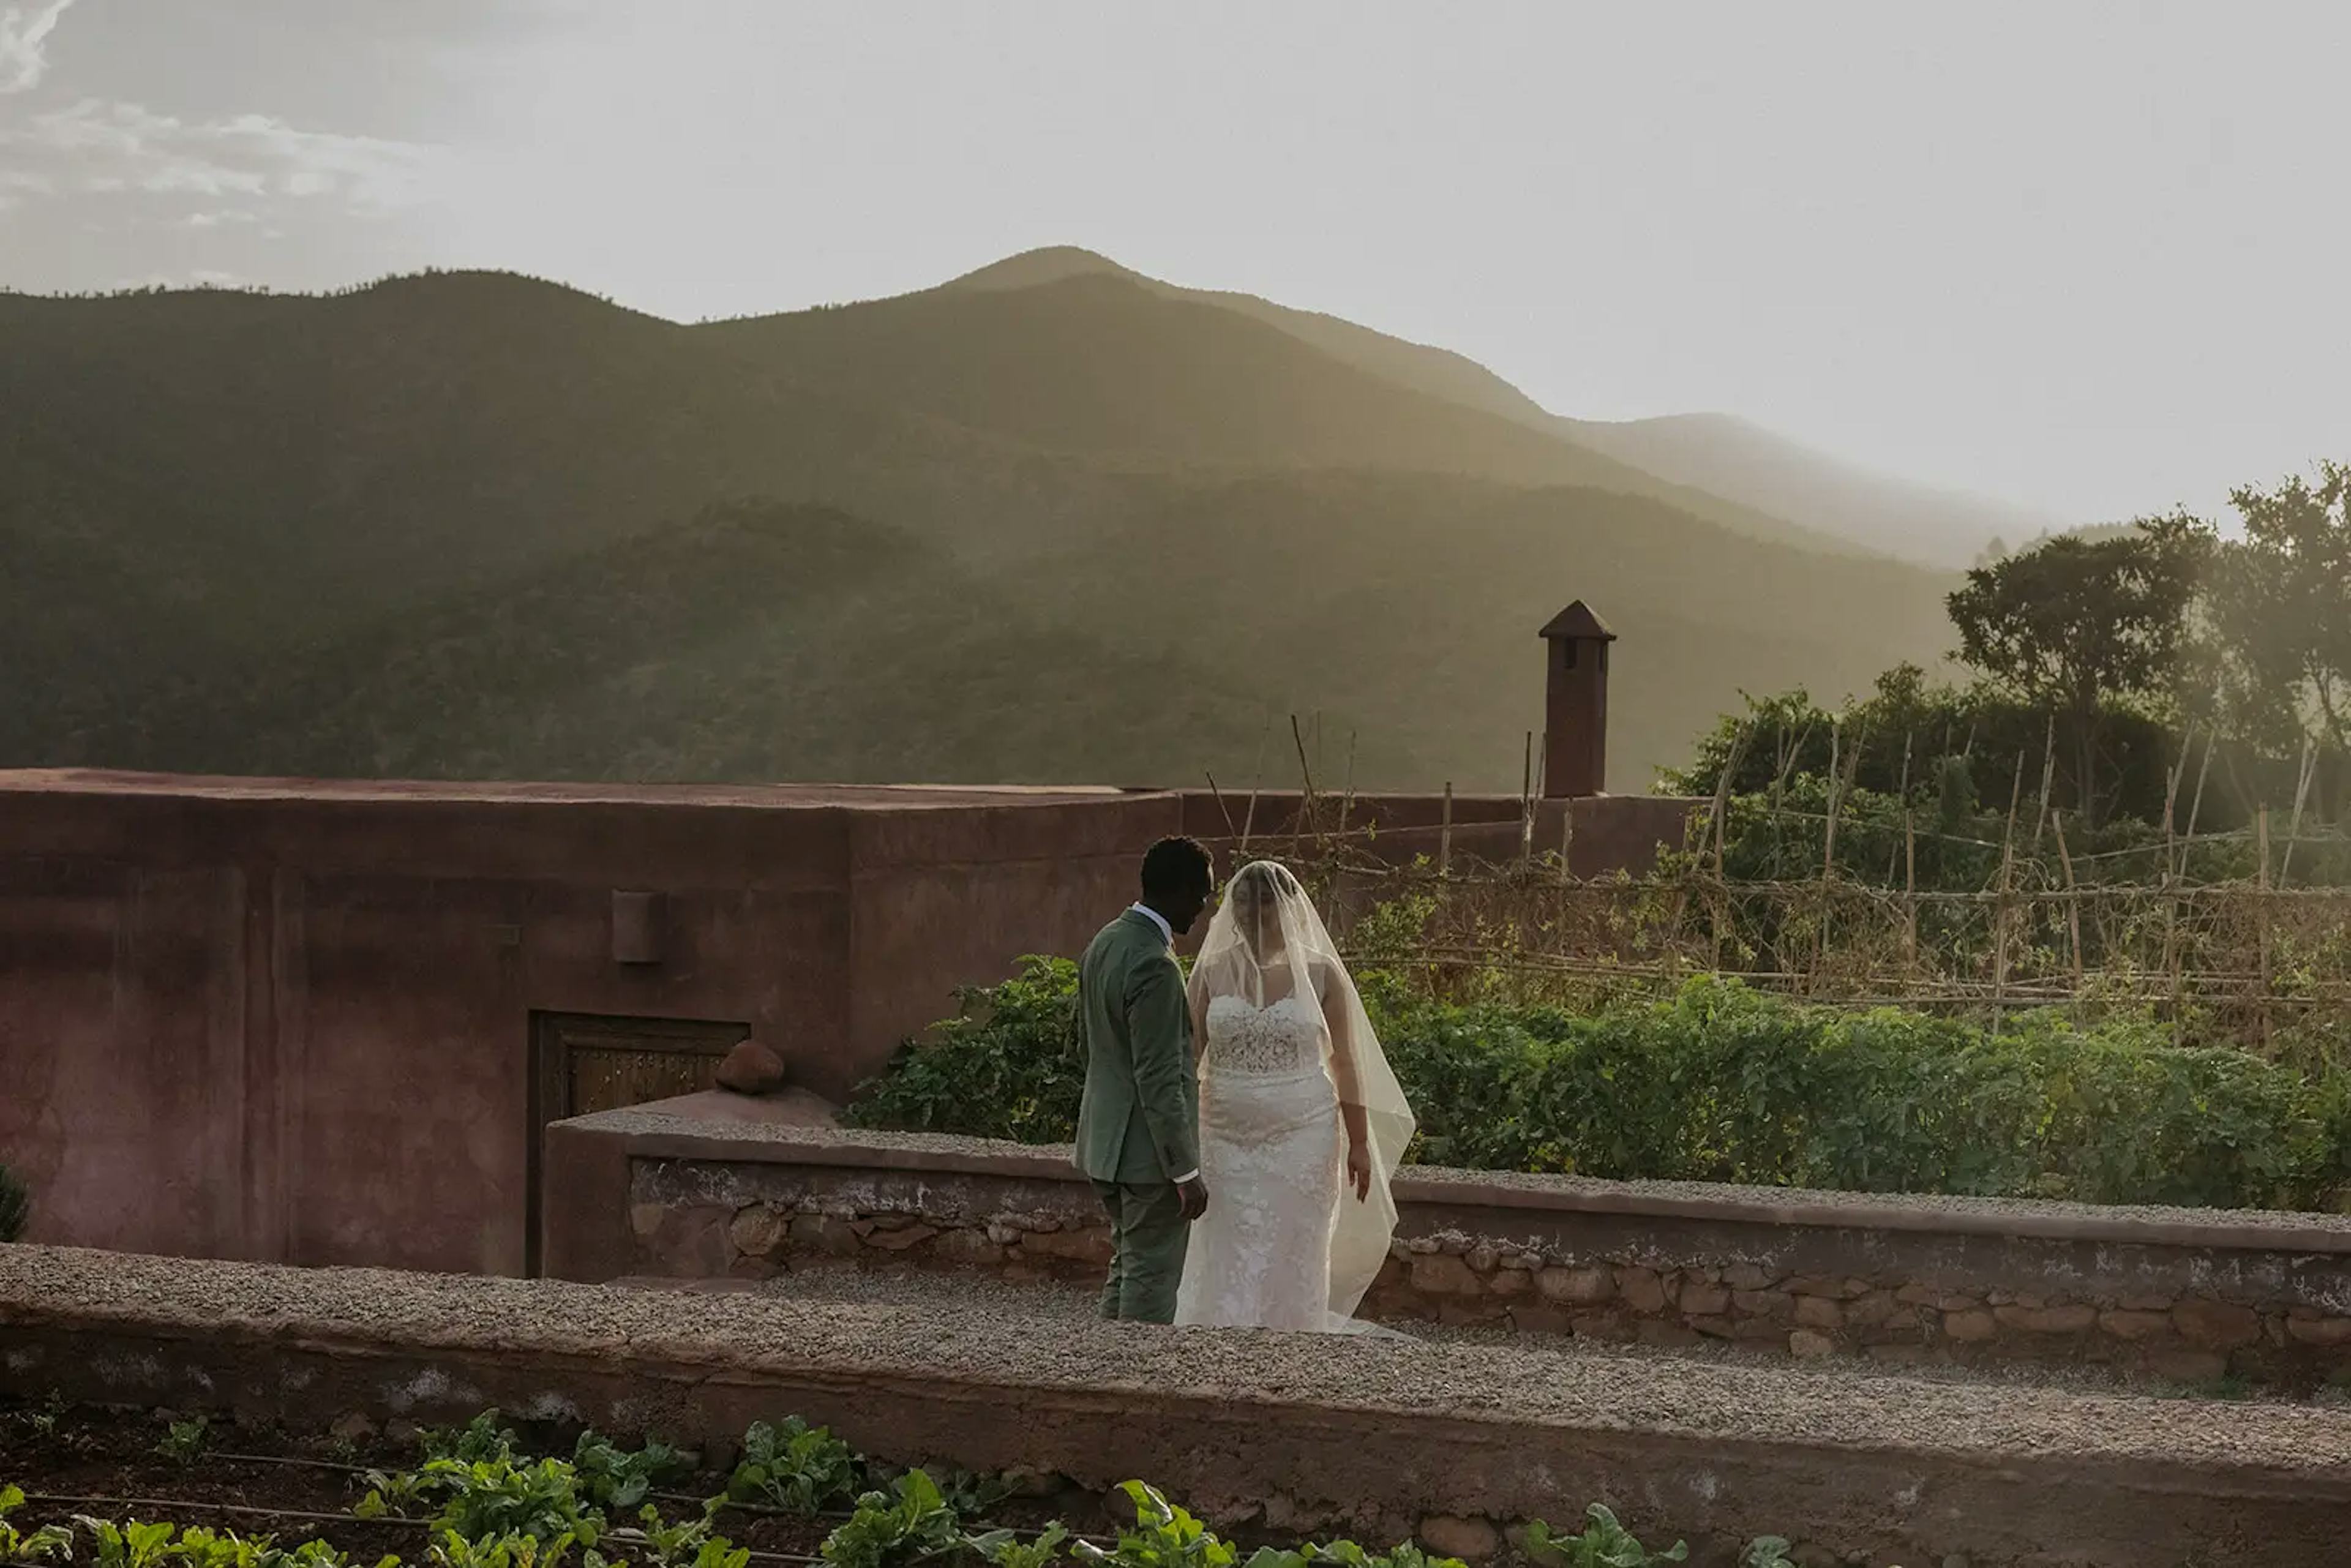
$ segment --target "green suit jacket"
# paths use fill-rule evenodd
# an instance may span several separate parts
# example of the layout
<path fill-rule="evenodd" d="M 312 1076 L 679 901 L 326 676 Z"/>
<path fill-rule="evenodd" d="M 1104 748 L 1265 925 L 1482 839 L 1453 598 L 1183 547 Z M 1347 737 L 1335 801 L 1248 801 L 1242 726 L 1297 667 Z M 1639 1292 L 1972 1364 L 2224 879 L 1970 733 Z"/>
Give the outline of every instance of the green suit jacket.
<path fill-rule="evenodd" d="M 1092 1179 L 1131 1184 L 1166 1183 L 1198 1169 L 1196 1081 L 1184 977 L 1166 939 L 1150 918 L 1131 909 L 1102 929 L 1086 949 L 1080 966 L 1079 1018 L 1086 1043 L 1087 1072 L 1075 1143 L 1075 1162 Z"/>

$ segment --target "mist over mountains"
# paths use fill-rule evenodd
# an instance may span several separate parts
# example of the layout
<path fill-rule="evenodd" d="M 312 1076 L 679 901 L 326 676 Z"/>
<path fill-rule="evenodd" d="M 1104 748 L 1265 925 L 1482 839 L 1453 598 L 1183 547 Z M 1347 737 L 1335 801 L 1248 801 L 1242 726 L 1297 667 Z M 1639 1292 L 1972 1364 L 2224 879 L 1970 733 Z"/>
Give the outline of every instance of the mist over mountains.
<path fill-rule="evenodd" d="M 1320 714 L 1327 779 L 1353 762 L 1360 787 L 1516 788 L 1523 731 L 1541 721 L 1537 628 L 1568 599 L 1589 599 L 1617 628 L 1611 786 L 1637 790 L 1742 690 L 1860 688 L 1890 662 L 1940 654 L 1949 574 L 1996 534 L 2026 538 L 2046 519 L 1855 470 L 1743 423 L 1705 415 L 1609 425 L 1555 417 L 1473 361 L 1330 317 L 1146 279 L 1081 250 L 1034 251 L 916 295 L 788 314 L 680 326 L 512 274 L 427 274 L 323 298 L 193 291 L 63 298 L 0 295 L 0 762 L 315 775 L 1165 783 L 1290 779 L 1286 714 Z"/>

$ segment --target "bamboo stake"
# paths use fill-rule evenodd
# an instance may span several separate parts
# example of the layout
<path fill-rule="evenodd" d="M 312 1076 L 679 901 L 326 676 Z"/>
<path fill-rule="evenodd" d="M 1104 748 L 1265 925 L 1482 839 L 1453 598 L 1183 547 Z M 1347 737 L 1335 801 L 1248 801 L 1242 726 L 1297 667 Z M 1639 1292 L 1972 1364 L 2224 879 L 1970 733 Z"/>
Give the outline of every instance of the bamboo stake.
<path fill-rule="evenodd" d="M 1717 874 L 1721 874 L 1725 852 L 1726 824 L 1731 785 L 1753 733 L 1751 724 L 1736 737 L 1719 778 L 1710 813 L 1709 827 L 1712 834 Z M 1700 847 L 1703 852 L 1705 840 L 1701 835 Z"/>
<path fill-rule="evenodd" d="M 2197 833 L 2201 804 L 2217 739 L 2217 729 L 2208 729 L 2206 746 L 2179 849 L 2179 876 L 2184 880 L 2189 854 Z"/>
<path fill-rule="evenodd" d="M 1867 735 L 1865 724 L 1849 753 L 1844 773 L 1839 774 L 1834 764 L 1835 746 L 1833 736 L 1831 786 L 1824 838 L 1820 907 L 1815 927 L 1814 970 L 1825 968 L 1829 929 L 1834 904 L 1834 885 L 1837 879 L 1834 856 L 1839 812 L 1844 796 L 1849 792 L 1856 777 Z"/>
<path fill-rule="evenodd" d="M 1992 1031 L 1997 1034 L 2002 1027 L 2009 964 L 2009 897 L 2011 883 L 2016 802 L 2021 785 L 2023 754 L 2020 752 L 2008 825 L 2003 842 L 1998 878 L 1999 897 L 1994 909 L 1995 954 L 1991 1021 Z"/>
<path fill-rule="evenodd" d="M 1526 734 L 1522 768 L 1522 784 L 1520 800 L 1521 831 L 1520 857 L 1522 866 L 1531 862 L 1532 852 L 1533 823 L 1532 807 L 1534 734 L 1529 730 Z"/>
<path fill-rule="evenodd" d="M 1896 797 L 1905 810 L 1907 835 L 1909 812 L 1908 792 L 1912 762 L 1912 750 L 1915 731 L 1906 731 L 1905 745 Z M 1898 850 L 1889 848 L 1889 862 L 1886 880 L 1891 883 L 1893 873 L 1893 858 Z"/>
<path fill-rule="evenodd" d="M 2170 878 L 2173 887 L 2185 882 L 2206 782 L 2217 738 L 2217 727 L 2207 727 L 2207 742 L 2186 822 L 2179 837 L 2177 871 Z M 2175 1041 L 2182 1041 L 2184 1035 L 2184 1015 L 2180 1005 L 2182 954 L 2176 946 L 2170 956 L 2169 970 L 2171 977 Z M 2168 902 L 2167 908 L 2176 908 L 2176 903 Z"/>
<path fill-rule="evenodd" d="M 1206 772 L 1207 779 L 1216 803 L 1224 821 L 1228 840 L 1236 835 L 1230 812 L 1214 778 L 1213 771 Z"/>
<path fill-rule="evenodd" d="M 2037 859 L 2043 828 L 2050 811 L 2050 800 L 2053 780 L 2054 710 L 2049 716 L 2044 743 L 2044 764 L 2041 781 L 2030 854 Z"/>
<path fill-rule="evenodd" d="M 2071 950 L 2073 988 L 2077 997 L 2083 986 L 2084 966 L 2080 920 L 2080 907 L 2073 864 L 2063 829 L 2062 812 L 2053 816 L 2053 826 L 2066 892 Z"/>
<path fill-rule="evenodd" d="M 1444 785 L 1442 815 L 1438 852 L 1437 873 L 1441 878 L 1448 875 L 1453 833 L 1454 800 L 1454 785 L 1448 780 Z"/>
<path fill-rule="evenodd" d="M 1727 822 L 1731 784 L 1755 730 L 1751 721 L 1736 736 L 1718 780 L 1709 825 L 1713 837 L 1715 884 L 1723 882 L 1726 850 Z M 1727 898 L 1719 884 L 1707 888 L 1712 946 L 1709 971 L 1719 971 L 1721 965 Z M 1702 868 L 1705 841 L 1700 838 L 1700 863 Z"/>
<path fill-rule="evenodd" d="M 1347 831 L 1354 792 L 1354 775 L 1358 739 L 1357 731 L 1350 731 L 1344 789 L 1337 830 L 1339 837 L 1343 843 Z"/>
<path fill-rule="evenodd" d="M 2305 801 L 2312 779 L 2315 773 L 2315 747 L 2312 739 L 2305 736 L 2287 844 L 2279 872 L 2279 884 L 2285 885 L 2295 847 L 2299 841 L 2299 832 Z"/>
<path fill-rule="evenodd" d="M 1293 712 L 1290 717 L 1298 758 L 1301 764 L 1303 789 L 1298 810 L 1293 819 L 1292 859 L 1296 859 L 1304 831 L 1314 811 L 1315 804 L 1315 788 L 1303 736 L 1297 715 Z"/>
<path fill-rule="evenodd" d="M 1560 881 L 1563 886 L 1571 882 L 1572 852 L 1574 835 L 1574 800 L 1569 799 L 1562 800 L 1562 827 L 1560 854 Z"/>
<path fill-rule="evenodd" d="M 1917 961 L 1917 915 L 1915 859 L 1915 814 L 1906 802 L 1904 812 L 1905 911 L 1905 940 L 1904 946 L 1906 972 L 1915 972 Z"/>
<path fill-rule="evenodd" d="M 1823 877 L 1826 881 L 1834 876 L 1834 856 L 1843 776 L 1839 767 L 1839 750 L 1841 743 L 1841 723 L 1832 728 L 1829 787 L 1823 840 Z M 1858 760 L 1857 746 L 1854 757 Z"/>
<path fill-rule="evenodd" d="M 2269 1044 L 2271 1027 L 2272 960 L 2270 934 L 2269 810 L 2265 805 L 2259 809 L 2256 821 L 2258 869 L 2257 877 L 2258 896 L 2256 908 L 2259 975 L 2255 1024 L 2256 1037 L 2264 1049 Z"/>
<path fill-rule="evenodd" d="M 1254 769 L 1254 774 L 1241 833 L 1240 849 L 1244 856 L 1249 845 L 1259 791 L 1262 783 L 1266 747 L 1270 742 L 1271 717 L 1269 706 Z"/>
<path fill-rule="evenodd" d="M 2159 886 L 2163 897 L 2164 934 L 2162 962 L 2164 973 L 2170 977 L 2172 1017 L 2176 1042 L 2180 1031 L 2176 957 L 2177 922 L 2178 915 L 2176 900 L 2172 896 L 2174 851 L 2177 832 L 2176 808 L 2179 787 L 2185 773 L 2189 752 L 2192 746 L 2194 727 L 2191 723 L 2183 739 L 2180 754 L 2168 778 L 2164 814 L 2165 851 Z"/>

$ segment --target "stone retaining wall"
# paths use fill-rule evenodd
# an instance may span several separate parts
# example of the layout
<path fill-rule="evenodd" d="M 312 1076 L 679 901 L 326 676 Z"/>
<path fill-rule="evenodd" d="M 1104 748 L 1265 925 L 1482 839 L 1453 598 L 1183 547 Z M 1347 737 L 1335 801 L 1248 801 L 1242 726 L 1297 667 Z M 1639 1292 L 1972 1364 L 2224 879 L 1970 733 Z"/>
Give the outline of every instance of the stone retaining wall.
<path fill-rule="evenodd" d="M 2351 1382 L 2351 1222 L 2336 1217 L 2127 1209 L 1932 1198 L 1907 1200 L 1670 1184 L 1627 1184 L 1411 1169 L 1396 1184 L 1401 1218 L 1393 1256 L 1364 1303 L 1365 1316 L 1673 1346 L 1713 1341 L 1765 1353 L 1879 1362 L 2090 1362 L 2188 1385 L 2231 1378 L 2301 1390 Z M 601 1152 L 607 1198 L 582 1186 L 574 1230 L 627 1225 L 576 1278 L 768 1276 L 815 1265 L 984 1270 L 1012 1280 L 1096 1280 L 1110 1251 L 1099 1208 L 1061 1153 L 960 1140 L 714 1128 L 626 1111 L 559 1126 L 559 1142 L 576 1155 Z M 583 1255 L 550 1233 L 549 1257 Z"/>

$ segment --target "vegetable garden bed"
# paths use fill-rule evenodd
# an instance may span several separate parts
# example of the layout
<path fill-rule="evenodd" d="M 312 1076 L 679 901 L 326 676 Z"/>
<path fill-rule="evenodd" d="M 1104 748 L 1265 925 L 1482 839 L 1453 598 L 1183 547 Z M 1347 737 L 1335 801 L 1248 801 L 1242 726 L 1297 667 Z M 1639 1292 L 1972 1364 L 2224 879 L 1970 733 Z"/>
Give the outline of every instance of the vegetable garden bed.
<path fill-rule="evenodd" d="M 54 1404 L 0 1409 L 7 1460 L 0 1475 L 0 1563 L 90 1563 L 108 1568 L 383 1568 L 417 1562 L 441 1568 L 552 1568 L 560 1563 L 659 1568 L 905 1568 L 957 1562 L 991 1568 L 1463 1568 L 1459 1561 L 1410 1542 L 1376 1553 L 1348 1542 L 1285 1544 L 1262 1528 L 1223 1538 L 1141 1482 L 1128 1483 L 1120 1509 L 1049 1479 L 895 1469 L 871 1464 L 825 1430 L 795 1420 L 755 1426 L 730 1453 L 679 1451 L 653 1439 L 635 1448 L 547 1423 L 508 1425 L 493 1410 L 463 1427 L 378 1433 L 367 1421 L 347 1421 L 327 1443 L 153 1413 L 71 1410 Z M 1682 1542 L 1652 1553 L 1596 1506 L 1574 1535 L 1533 1523 L 1501 1551 L 1533 1568 L 1638 1568 L 1687 1560 Z M 1791 1543 L 1766 1536 L 1740 1552 L 1740 1568 L 1782 1568 Z M 1099 1511 L 1091 1528 L 1065 1521 Z"/>

